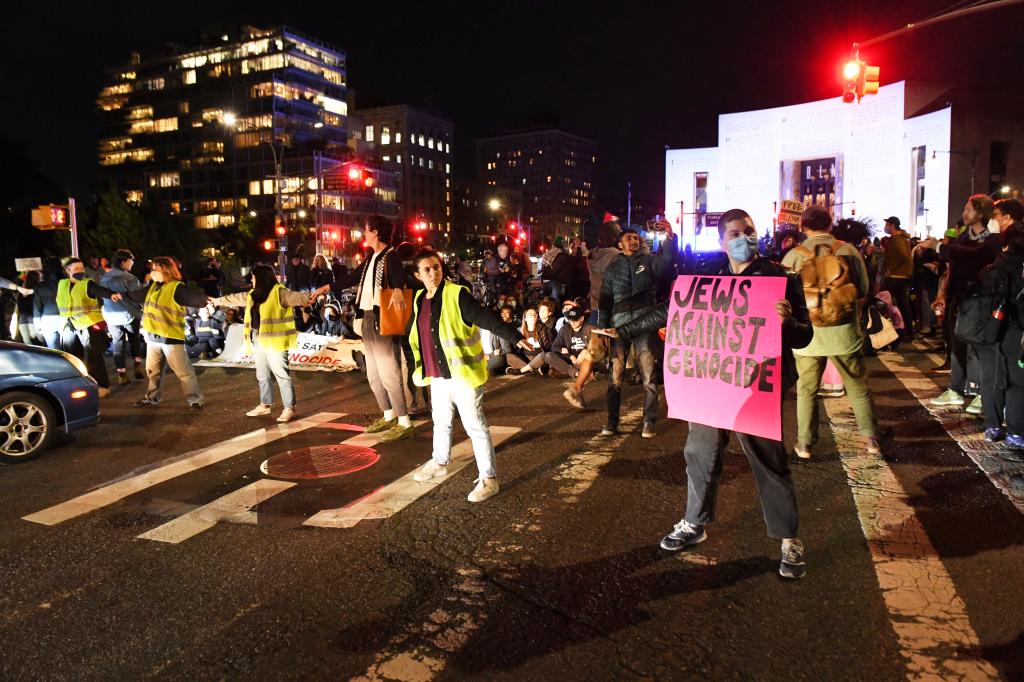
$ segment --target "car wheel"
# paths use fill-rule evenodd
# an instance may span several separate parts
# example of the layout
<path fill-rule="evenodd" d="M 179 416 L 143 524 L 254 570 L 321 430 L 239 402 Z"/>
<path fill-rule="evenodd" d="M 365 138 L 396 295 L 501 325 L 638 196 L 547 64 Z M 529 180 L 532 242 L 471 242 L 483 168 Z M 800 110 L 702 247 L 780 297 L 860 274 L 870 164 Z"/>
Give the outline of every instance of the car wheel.
<path fill-rule="evenodd" d="M 29 460 L 37 456 L 48 447 L 58 427 L 53 409 L 43 397 L 29 392 L 12 392 L 0 396 L 0 463 L 15 463 Z"/>

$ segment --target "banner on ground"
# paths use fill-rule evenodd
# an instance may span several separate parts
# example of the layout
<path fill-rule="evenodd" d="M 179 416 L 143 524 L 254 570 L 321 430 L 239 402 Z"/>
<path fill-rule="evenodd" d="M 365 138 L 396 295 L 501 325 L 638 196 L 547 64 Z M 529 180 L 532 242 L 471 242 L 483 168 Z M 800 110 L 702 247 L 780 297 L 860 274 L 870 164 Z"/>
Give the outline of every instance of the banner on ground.
<path fill-rule="evenodd" d="M 782 350 L 781 323 L 775 309 L 776 303 L 785 296 L 785 277 L 704 276 L 685 275 L 677 278 L 670 298 L 665 341 L 664 380 L 669 417 L 777 440 L 781 439 Z"/>
<path fill-rule="evenodd" d="M 363 350 L 363 342 L 305 333 L 300 333 L 289 352 L 289 365 L 292 370 L 347 371 L 357 368 L 351 352 Z M 227 329 L 224 351 L 215 358 L 194 363 L 199 366 L 222 367 L 226 366 L 256 368 L 252 354 L 246 352 L 243 336 L 243 324 L 233 324 Z"/>

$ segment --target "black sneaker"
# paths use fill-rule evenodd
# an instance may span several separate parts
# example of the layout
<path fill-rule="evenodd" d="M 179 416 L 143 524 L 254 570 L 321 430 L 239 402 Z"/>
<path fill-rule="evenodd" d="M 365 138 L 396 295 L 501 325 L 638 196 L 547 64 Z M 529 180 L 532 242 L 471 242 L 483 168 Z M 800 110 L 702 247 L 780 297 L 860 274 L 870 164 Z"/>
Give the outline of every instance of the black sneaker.
<path fill-rule="evenodd" d="M 782 545 L 782 556 L 780 564 L 779 573 L 783 578 L 792 579 L 798 579 L 803 577 L 806 573 L 806 567 L 804 559 L 804 548 L 799 538 L 788 542 L 784 541 Z"/>
<path fill-rule="evenodd" d="M 602 436 L 612 436 L 618 434 L 618 426 L 615 424 L 608 423 L 610 424 L 605 425 L 600 434 Z"/>
<path fill-rule="evenodd" d="M 189 408 L 195 410 L 203 409 L 204 407 L 204 403 L 202 402 L 194 402 L 189 404 Z"/>
<path fill-rule="evenodd" d="M 519 369 L 511 367 L 506 367 L 505 374 L 509 376 L 517 376 L 521 374 L 521 372 Z"/>
<path fill-rule="evenodd" d="M 140 400 L 133 403 L 133 407 L 155 407 L 159 403 L 148 398 L 144 398 Z"/>
<path fill-rule="evenodd" d="M 706 533 L 702 526 L 690 524 L 684 519 L 675 525 L 673 530 L 661 540 L 660 545 L 661 548 L 668 551 L 678 551 L 699 544 L 707 539 Z"/>

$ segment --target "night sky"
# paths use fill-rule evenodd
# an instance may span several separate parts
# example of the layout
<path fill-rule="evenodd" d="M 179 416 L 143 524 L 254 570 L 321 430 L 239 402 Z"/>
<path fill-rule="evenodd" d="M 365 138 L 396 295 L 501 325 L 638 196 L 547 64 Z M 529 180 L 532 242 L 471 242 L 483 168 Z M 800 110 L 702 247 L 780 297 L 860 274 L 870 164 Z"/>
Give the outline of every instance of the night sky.
<path fill-rule="evenodd" d="M 93 107 L 105 67 L 126 64 L 133 49 L 149 55 L 165 41 L 194 47 L 202 28 L 224 22 L 260 26 L 285 23 L 348 51 L 349 86 L 356 91 L 356 107 L 403 103 L 433 108 L 456 122 L 457 176 L 473 176 L 473 138 L 525 126 L 541 117 L 556 117 L 564 129 L 599 141 L 599 207 L 621 213 L 628 178 L 636 194 L 656 210 L 663 199 L 663 147 L 715 146 L 718 114 L 826 98 L 840 94 L 839 70 L 853 40 L 864 39 L 925 18 L 953 5 L 952 1 L 752 2 L 577 3 L 537 2 L 476 3 L 276 2 L 272 7 L 254 3 L 93 2 L 61 3 L 38 0 L 21 5 L 18 18 L 7 17 L 0 28 L 5 54 L 0 129 L 25 141 L 43 171 L 80 196 L 101 179 L 95 158 L 96 122 Z M 882 83 L 917 79 L 1020 88 L 1024 81 L 1021 45 L 1024 4 L 960 19 L 866 49 L 862 57 L 882 67 Z"/>

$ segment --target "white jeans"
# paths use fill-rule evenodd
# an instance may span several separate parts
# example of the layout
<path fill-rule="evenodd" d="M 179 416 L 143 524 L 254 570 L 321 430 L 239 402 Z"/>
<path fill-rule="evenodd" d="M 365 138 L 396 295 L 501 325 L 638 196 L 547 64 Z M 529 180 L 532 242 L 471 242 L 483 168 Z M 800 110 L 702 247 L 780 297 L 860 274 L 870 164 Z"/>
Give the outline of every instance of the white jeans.
<path fill-rule="evenodd" d="M 454 379 L 432 378 L 430 383 L 433 427 L 433 460 L 444 467 L 449 463 L 451 451 L 454 408 L 457 408 L 463 426 L 471 440 L 480 478 L 496 478 L 495 453 L 486 419 L 483 412 L 483 385 L 473 388 L 462 380 Z"/>
<path fill-rule="evenodd" d="M 277 351 L 265 350 L 254 344 L 253 353 L 254 357 L 261 404 L 268 405 L 274 404 L 271 381 L 271 374 L 276 379 L 284 408 L 292 408 L 296 404 L 293 384 L 289 371 L 288 351 Z M 255 344 L 258 339 L 253 339 Z"/>

